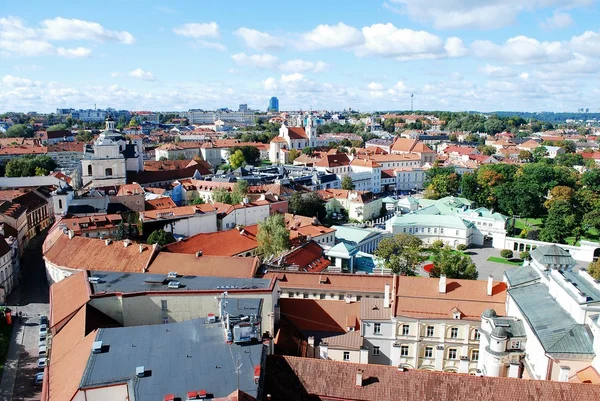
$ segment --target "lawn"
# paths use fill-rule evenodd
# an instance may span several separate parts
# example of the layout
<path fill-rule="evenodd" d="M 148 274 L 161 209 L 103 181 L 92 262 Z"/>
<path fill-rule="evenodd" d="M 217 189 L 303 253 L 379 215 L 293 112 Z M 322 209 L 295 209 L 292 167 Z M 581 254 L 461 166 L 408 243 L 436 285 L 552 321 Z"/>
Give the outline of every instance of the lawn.
<path fill-rule="evenodd" d="M 270 166 L 272 165 L 271 161 L 267 160 L 261 160 L 261 166 Z"/>
<path fill-rule="evenodd" d="M 516 259 L 510 259 L 508 260 L 501 257 L 498 257 L 492 256 L 487 259 L 487 261 L 504 264 L 515 266 L 521 266 L 522 264 L 522 260 Z"/>
<path fill-rule="evenodd" d="M 9 346 L 12 336 L 12 330 L 14 325 L 8 325 L 4 323 L 0 323 L 0 379 L 2 376 L 5 360 L 6 360 Z"/>
<path fill-rule="evenodd" d="M 543 225 L 543 218 L 520 218 L 515 220 L 515 228 L 522 230 L 523 229 L 527 227 L 533 226 L 542 227 Z"/>

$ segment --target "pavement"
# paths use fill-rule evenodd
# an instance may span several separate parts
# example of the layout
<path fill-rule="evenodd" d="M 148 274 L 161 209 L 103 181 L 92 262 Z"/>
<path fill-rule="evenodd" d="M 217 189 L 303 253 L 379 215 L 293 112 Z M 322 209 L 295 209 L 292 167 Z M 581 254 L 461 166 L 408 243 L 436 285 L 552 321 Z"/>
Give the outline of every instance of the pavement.
<path fill-rule="evenodd" d="M 39 319 L 41 315 L 49 316 L 49 292 L 41 249 L 46 234 L 45 232 L 32 239 L 21 261 L 21 282 L 9 296 L 6 304 L 13 312 L 14 317 L 21 311 L 23 318 L 20 323 L 18 318 L 13 318 L 14 327 L 4 371 L 0 385 L 0 400 L 41 400 L 41 386 L 34 386 L 34 375 L 41 370 L 37 369 L 39 330 Z"/>

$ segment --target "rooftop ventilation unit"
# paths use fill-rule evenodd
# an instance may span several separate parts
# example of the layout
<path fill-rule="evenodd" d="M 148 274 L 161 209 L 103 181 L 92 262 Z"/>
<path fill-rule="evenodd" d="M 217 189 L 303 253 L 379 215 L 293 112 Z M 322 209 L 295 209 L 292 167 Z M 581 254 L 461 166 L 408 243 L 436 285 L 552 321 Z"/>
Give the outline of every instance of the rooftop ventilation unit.
<path fill-rule="evenodd" d="M 178 281 L 170 281 L 168 285 L 168 288 L 171 289 L 178 289 L 180 286 L 180 282 Z"/>
<path fill-rule="evenodd" d="M 88 278 L 88 281 L 93 284 L 98 284 L 100 282 L 100 278 L 95 276 L 92 276 Z"/>
<path fill-rule="evenodd" d="M 145 375 L 145 367 L 143 366 L 140 366 L 136 367 L 136 376 L 139 377 L 144 377 Z"/>
<path fill-rule="evenodd" d="M 103 342 L 101 341 L 94 341 L 92 345 L 92 353 L 96 354 L 101 353 L 102 349 Z"/>
<path fill-rule="evenodd" d="M 173 271 L 171 272 L 169 272 L 167 276 L 168 279 L 176 279 L 177 277 L 177 272 Z"/>

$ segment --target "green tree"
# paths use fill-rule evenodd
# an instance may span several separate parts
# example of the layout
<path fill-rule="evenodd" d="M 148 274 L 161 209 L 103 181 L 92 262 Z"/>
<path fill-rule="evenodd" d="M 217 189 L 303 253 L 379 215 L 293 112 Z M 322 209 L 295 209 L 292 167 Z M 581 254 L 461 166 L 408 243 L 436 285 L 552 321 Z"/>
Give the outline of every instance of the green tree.
<path fill-rule="evenodd" d="M 447 175 L 439 175 L 433 178 L 425 191 L 424 196 L 427 199 L 439 199 L 448 196 L 455 196 L 458 192 L 459 187 L 460 183 L 459 180 L 459 176 L 455 173 Z"/>
<path fill-rule="evenodd" d="M 231 196 L 231 200 L 232 204 L 242 203 L 244 199 L 248 193 L 249 187 L 249 183 L 245 180 L 238 180 L 234 185 L 233 192 L 232 190 Z"/>
<path fill-rule="evenodd" d="M 235 154 L 238 150 L 241 151 L 244 157 L 244 161 L 248 164 L 254 166 L 260 164 L 260 152 L 258 148 L 254 146 L 247 145 L 245 146 L 236 146 L 230 149 L 230 154 Z"/>
<path fill-rule="evenodd" d="M 156 244 L 163 246 L 175 242 L 175 238 L 172 233 L 165 231 L 161 229 L 160 230 L 156 230 L 151 233 L 147 239 L 147 243 L 151 245 Z"/>
<path fill-rule="evenodd" d="M 217 202 L 230 204 L 232 203 L 231 194 L 226 189 L 221 187 L 216 187 L 211 193 L 211 197 L 213 202 Z"/>
<path fill-rule="evenodd" d="M 41 167 L 37 166 L 36 168 L 35 166 L 35 176 L 45 176 L 49 174 L 49 171 Z"/>
<path fill-rule="evenodd" d="M 383 261 L 384 266 L 388 269 L 391 269 L 393 273 L 397 274 L 414 276 L 416 270 L 421 263 L 427 259 L 423 246 L 423 242 L 417 237 L 409 234 L 399 234 L 381 240 L 374 254 Z"/>
<path fill-rule="evenodd" d="M 47 156 L 38 156 L 34 157 L 28 156 L 9 160 L 6 165 L 5 173 L 7 177 L 23 177 L 39 175 L 47 175 L 48 173 L 56 168 L 56 164 L 53 159 Z"/>
<path fill-rule="evenodd" d="M 79 130 L 77 134 L 75 139 L 79 142 L 87 142 L 85 143 L 92 141 L 94 137 L 92 133 L 88 131 Z"/>
<path fill-rule="evenodd" d="M 597 260 L 593 262 L 588 266 L 587 273 L 591 276 L 596 280 L 600 280 L 600 259 Z"/>
<path fill-rule="evenodd" d="M 233 169 L 236 169 L 242 166 L 245 162 L 245 160 L 244 155 L 242 151 L 238 149 L 230 156 L 229 161 L 230 164 Z"/>
<path fill-rule="evenodd" d="M 291 163 L 298 158 L 301 154 L 301 152 L 297 149 L 290 149 L 288 153 L 288 162 Z"/>
<path fill-rule="evenodd" d="M 430 273 L 430 277 L 440 277 L 442 274 L 449 278 L 456 279 L 467 279 L 476 280 L 478 276 L 478 273 L 475 265 L 469 256 L 456 253 L 450 247 L 446 246 L 434 254 L 433 261 L 433 268 Z"/>
<path fill-rule="evenodd" d="M 205 200 L 203 198 L 199 197 L 194 199 L 190 202 L 190 205 L 198 205 L 205 204 Z"/>
<path fill-rule="evenodd" d="M 584 215 L 583 220 L 583 226 L 587 229 L 592 228 L 599 232 L 600 232 L 600 209 L 596 208 L 595 208 Z"/>
<path fill-rule="evenodd" d="M 34 133 L 33 129 L 24 124 L 15 124 L 8 128 L 5 134 L 6 137 L 31 137 L 35 134 Z"/>
<path fill-rule="evenodd" d="M 583 155 L 576 153 L 567 153 L 563 154 L 559 154 L 555 159 L 555 163 L 562 166 L 572 167 L 578 165 L 576 166 L 580 166 L 584 164 Z M 573 143 L 570 140 L 569 143 Z"/>
<path fill-rule="evenodd" d="M 49 126 L 46 130 L 48 132 L 67 130 L 67 125 L 63 124 L 54 124 L 56 125 Z"/>
<path fill-rule="evenodd" d="M 581 183 L 586 187 L 597 193 L 600 193 L 600 169 L 597 168 L 589 170 L 582 174 L 581 179 Z"/>
<path fill-rule="evenodd" d="M 115 239 L 120 240 L 122 240 L 126 238 L 127 236 L 127 230 L 123 221 L 122 219 L 121 221 L 117 226 L 117 232 L 115 236 Z"/>
<path fill-rule="evenodd" d="M 482 154 L 487 156 L 491 156 L 495 154 L 496 152 L 496 148 L 492 146 L 486 145 L 479 145 L 478 147 L 477 145 L 477 150 Z"/>
<path fill-rule="evenodd" d="M 533 157 L 536 162 L 548 156 L 548 152 L 546 147 L 544 146 L 539 146 L 535 148 L 534 148 L 532 153 Z"/>
<path fill-rule="evenodd" d="M 530 253 L 527 251 L 523 251 L 519 253 L 519 256 L 521 260 L 529 260 L 530 258 Z"/>
<path fill-rule="evenodd" d="M 518 157 L 520 161 L 525 162 L 530 162 L 533 160 L 533 156 L 531 152 L 526 150 L 521 150 L 519 153 Z"/>
<path fill-rule="evenodd" d="M 317 217 L 319 220 L 323 220 L 326 216 L 325 201 L 319 197 L 319 196 L 316 192 L 303 193 L 295 191 L 291 196 L 289 202 L 289 209 L 291 213 L 309 217 Z"/>
<path fill-rule="evenodd" d="M 291 245 L 290 238 L 290 232 L 287 230 L 283 214 L 276 214 L 270 216 L 265 220 L 259 223 L 257 235 L 258 251 L 265 259 L 270 259 L 271 257 L 275 257 L 290 249 Z"/>
<path fill-rule="evenodd" d="M 449 141 L 454 143 L 458 142 L 458 138 L 456 134 L 450 134 L 449 137 Z"/>
<path fill-rule="evenodd" d="M 513 251 L 509 249 L 504 249 L 500 251 L 500 256 L 505 259 L 511 259 L 513 256 Z"/>
<path fill-rule="evenodd" d="M 558 200 L 553 202 L 543 226 L 540 232 L 540 240 L 547 242 L 562 243 L 562 244 L 566 243 L 566 238 L 570 236 L 575 227 L 579 225 L 580 220 L 569 202 L 565 200 Z"/>
<path fill-rule="evenodd" d="M 351 177 L 347 175 L 343 177 L 341 184 L 342 189 L 347 190 L 352 190 L 356 187 L 355 186 Z"/>

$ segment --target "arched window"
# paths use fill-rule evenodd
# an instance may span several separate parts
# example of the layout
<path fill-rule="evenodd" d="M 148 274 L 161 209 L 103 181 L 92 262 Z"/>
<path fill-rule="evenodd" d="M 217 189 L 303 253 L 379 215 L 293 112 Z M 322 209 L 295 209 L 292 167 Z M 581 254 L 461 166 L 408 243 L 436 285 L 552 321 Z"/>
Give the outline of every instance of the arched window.
<path fill-rule="evenodd" d="M 105 176 L 112 176 L 112 168 L 106 168 L 105 171 Z"/>
<path fill-rule="evenodd" d="M 88 175 L 90 175 L 91 177 L 92 173 L 92 165 L 88 165 L 87 171 Z"/>
<path fill-rule="evenodd" d="M 63 208 L 62 201 L 60 198 L 58 201 L 59 209 L 62 209 Z"/>

